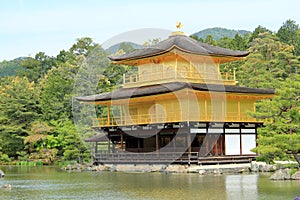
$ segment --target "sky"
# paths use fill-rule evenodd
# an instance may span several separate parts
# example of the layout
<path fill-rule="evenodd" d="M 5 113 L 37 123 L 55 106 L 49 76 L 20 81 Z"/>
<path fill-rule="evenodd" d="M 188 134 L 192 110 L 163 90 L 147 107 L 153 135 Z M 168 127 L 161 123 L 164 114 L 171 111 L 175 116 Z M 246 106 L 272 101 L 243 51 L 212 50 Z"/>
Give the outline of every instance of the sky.
<path fill-rule="evenodd" d="M 290 19 L 295 20 L 299 25 L 300 21 L 300 0 L 294 0 L 202 0 L 127 0 L 104 0 L 0 0 L 0 61 L 12 59 L 23 56 L 29 56 L 33 57 L 37 52 L 44 52 L 48 55 L 55 56 L 62 50 L 68 50 L 75 43 L 77 38 L 86 37 L 91 37 L 93 41 L 102 45 L 106 48 L 110 45 L 119 40 L 128 40 L 132 39 L 141 44 L 151 38 L 150 37 L 163 39 L 172 31 L 176 30 L 175 25 L 178 20 L 183 23 L 182 31 L 189 35 L 207 28 L 220 27 L 231 29 L 252 31 L 259 25 L 263 26 L 271 30 L 276 32 L 286 20 Z"/>

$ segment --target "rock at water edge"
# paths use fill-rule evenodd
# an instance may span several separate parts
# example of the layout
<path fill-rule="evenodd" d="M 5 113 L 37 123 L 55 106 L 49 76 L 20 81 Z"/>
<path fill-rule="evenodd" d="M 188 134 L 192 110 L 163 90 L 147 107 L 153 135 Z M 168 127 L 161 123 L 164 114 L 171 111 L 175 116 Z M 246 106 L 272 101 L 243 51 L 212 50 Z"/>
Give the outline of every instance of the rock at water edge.
<path fill-rule="evenodd" d="M 291 178 L 291 179 L 296 180 L 300 180 L 300 171 L 298 171 L 292 175 Z"/>
<path fill-rule="evenodd" d="M 289 169 L 280 169 L 276 171 L 270 178 L 270 180 L 290 180 L 291 178 L 290 174 L 291 170 Z"/>

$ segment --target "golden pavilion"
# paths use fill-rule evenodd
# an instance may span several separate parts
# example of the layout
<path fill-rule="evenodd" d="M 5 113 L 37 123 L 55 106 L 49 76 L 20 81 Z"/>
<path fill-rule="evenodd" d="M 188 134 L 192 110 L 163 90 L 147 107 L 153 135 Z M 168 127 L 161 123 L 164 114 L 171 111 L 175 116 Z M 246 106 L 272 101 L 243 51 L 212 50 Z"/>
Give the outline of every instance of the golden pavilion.
<path fill-rule="evenodd" d="M 108 57 L 112 62 L 118 65 L 134 66 L 136 70 L 132 73 L 123 75 L 123 84 L 121 89 L 117 89 L 111 92 L 75 98 L 80 102 L 105 107 L 107 112 L 107 117 L 94 119 L 92 127 L 100 133 L 85 141 L 93 143 L 93 163 L 194 163 L 199 164 L 243 162 L 248 162 L 257 155 L 250 150 L 256 147 L 257 128 L 264 124 L 248 114 L 255 111 L 255 101 L 274 97 L 274 90 L 242 87 L 236 85 L 237 81 L 234 72 L 220 73 L 220 64 L 243 60 L 250 52 L 226 49 L 199 42 L 185 35 L 180 31 L 175 31 L 167 39 L 160 42 L 156 45 L 137 50 L 126 54 Z"/>

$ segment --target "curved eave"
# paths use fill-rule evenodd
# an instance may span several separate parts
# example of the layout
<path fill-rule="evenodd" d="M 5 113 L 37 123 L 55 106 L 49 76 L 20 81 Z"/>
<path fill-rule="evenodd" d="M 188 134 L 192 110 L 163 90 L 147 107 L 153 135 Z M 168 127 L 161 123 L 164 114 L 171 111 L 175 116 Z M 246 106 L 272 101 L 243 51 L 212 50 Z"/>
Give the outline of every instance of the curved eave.
<path fill-rule="evenodd" d="M 179 82 L 170 83 L 159 85 L 145 86 L 137 88 L 128 88 L 120 89 L 110 93 L 104 93 L 96 95 L 80 97 L 76 97 L 77 100 L 83 103 L 92 104 L 110 104 L 111 101 L 136 98 L 141 97 L 171 93 L 177 91 L 187 88 L 198 91 L 222 92 L 228 93 L 249 94 L 258 95 L 263 97 L 261 98 L 272 98 L 275 93 L 273 89 L 263 89 L 242 87 L 225 85 L 201 84 L 191 84 Z"/>
<path fill-rule="evenodd" d="M 236 60 L 240 60 L 245 59 L 246 56 L 249 55 L 249 52 L 244 52 L 243 54 L 233 55 L 217 54 L 209 53 L 201 53 L 184 49 L 176 45 L 172 45 L 170 48 L 156 52 L 142 55 L 138 56 L 134 56 L 125 58 L 121 58 L 115 57 L 117 58 L 112 57 L 108 57 L 113 63 L 118 64 L 132 64 L 144 59 L 153 57 L 163 55 L 172 51 L 177 50 L 180 52 L 189 54 L 195 56 L 205 56 L 210 57 L 219 58 L 221 63 L 227 62 L 229 61 L 226 61 L 222 62 L 222 59 L 232 61 Z"/>

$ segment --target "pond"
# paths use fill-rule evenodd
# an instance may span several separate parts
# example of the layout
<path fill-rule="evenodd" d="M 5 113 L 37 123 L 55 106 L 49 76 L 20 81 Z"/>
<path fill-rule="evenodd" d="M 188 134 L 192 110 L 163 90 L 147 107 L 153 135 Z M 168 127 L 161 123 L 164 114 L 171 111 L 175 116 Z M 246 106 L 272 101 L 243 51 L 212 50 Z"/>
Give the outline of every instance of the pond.
<path fill-rule="evenodd" d="M 269 181 L 270 174 L 248 174 L 214 175 L 184 174 L 142 173 L 101 172 L 66 172 L 57 167 L 32 167 L 0 166 L 6 175 L 5 178 L 0 179 L 0 186 L 7 184 L 12 184 L 12 189 L 0 188 L 0 199 L 94 199 L 123 200 L 128 199 L 132 200 L 147 199 L 214 199 L 266 199 L 270 200 L 279 199 L 289 199 L 293 200 L 297 195 L 300 196 L 300 181 Z"/>

